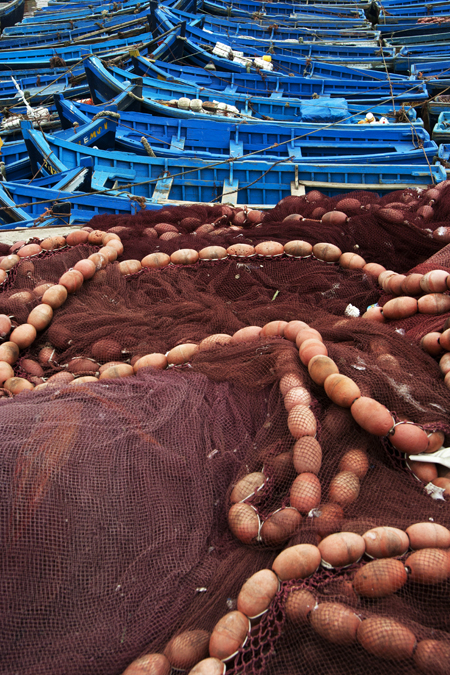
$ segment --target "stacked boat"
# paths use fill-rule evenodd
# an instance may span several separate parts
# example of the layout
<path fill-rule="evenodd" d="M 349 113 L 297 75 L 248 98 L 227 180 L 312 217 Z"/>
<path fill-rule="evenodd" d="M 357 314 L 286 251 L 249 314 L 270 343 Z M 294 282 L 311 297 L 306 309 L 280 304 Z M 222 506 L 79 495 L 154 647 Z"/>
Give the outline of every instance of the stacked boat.
<path fill-rule="evenodd" d="M 159 208 L 163 204 L 208 202 L 269 208 L 288 195 L 301 195 L 313 186 L 329 196 L 350 190 L 366 190 L 382 194 L 407 187 L 421 188 L 446 178 L 446 160 L 419 113 L 426 108 L 432 114 L 431 96 L 445 96 L 449 67 L 450 5 L 442 2 L 423 6 L 411 0 L 366 5 L 329 0 L 312 4 L 273 3 L 238 0 L 230 5 L 222 0 L 168 0 L 163 4 L 133 1 L 106 3 L 93 0 L 70 2 L 49 1 L 48 5 L 14 25 L 4 24 L 0 45 L 0 94 L 2 154 L 1 227 L 6 228 L 88 221 L 96 213 L 132 213 L 141 208 Z"/>

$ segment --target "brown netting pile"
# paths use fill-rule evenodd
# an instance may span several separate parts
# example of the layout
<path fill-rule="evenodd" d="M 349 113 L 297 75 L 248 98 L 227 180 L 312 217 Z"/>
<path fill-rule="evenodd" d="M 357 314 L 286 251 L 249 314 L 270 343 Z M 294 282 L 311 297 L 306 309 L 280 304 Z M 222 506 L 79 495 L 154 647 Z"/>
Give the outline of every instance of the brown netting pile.
<path fill-rule="evenodd" d="M 282 549 L 297 544 L 315 544 L 336 530 L 362 534 L 374 527 L 389 526 L 404 530 L 413 523 L 434 522 L 450 528 L 450 508 L 443 494 L 430 495 L 389 442 L 364 432 L 353 420 L 348 409 L 339 407 L 311 380 L 294 343 L 278 336 L 200 350 L 187 364 L 162 370 L 145 368 L 132 377 L 74 386 L 64 384 L 0 399 L 1 446 L 0 475 L 1 574 L 0 579 L 0 672 L 11 675 L 120 675 L 140 655 L 164 651 L 173 636 L 195 630 L 202 646 L 219 619 L 236 608 L 240 588 L 253 573 L 269 567 Z M 265 258 L 255 256 L 144 270 L 130 276 L 122 275 L 116 262 L 99 271 L 55 313 L 52 323 L 14 365 L 15 374 L 37 383 L 64 369 L 72 358 L 131 362 L 148 353 L 165 353 L 177 345 L 277 320 L 303 320 L 319 331 L 340 372 L 354 379 L 363 394 L 384 404 L 400 420 L 409 420 L 450 437 L 450 395 L 436 360 L 422 350 L 419 343 L 425 332 L 441 330 L 450 313 L 437 316 L 421 315 L 385 324 L 367 321 L 347 311 L 350 305 L 363 314 L 370 305 L 388 300 L 372 276 L 315 259 Z M 134 217 L 97 216 L 90 227 L 118 233 L 126 249 L 119 260 L 140 259 L 155 251 L 170 253 L 178 249 L 303 239 L 311 243 L 329 242 L 402 274 L 450 268 L 450 254 L 445 246 L 450 212 L 450 185 L 437 192 L 400 191 L 381 198 L 363 191 L 329 199 L 319 193 L 285 199 L 261 219 L 223 206 L 166 207 L 160 211 L 142 211 Z M 226 667 L 230 675 L 368 675 L 413 675 L 425 672 L 411 656 L 376 656 L 354 639 L 340 644 L 326 639 L 306 620 L 293 621 L 285 611 L 292 590 L 309 590 L 316 603 L 341 603 L 364 621 L 374 617 L 393 619 L 411 631 L 417 642 L 434 639 L 443 650 L 432 673 L 450 673 L 449 579 L 422 583 L 409 579 L 398 592 L 379 598 L 360 597 L 351 582 L 368 557 L 347 567 L 317 570 L 310 578 L 283 582 L 267 613 L 254 622 L 248 640 Z M 281 542 L 243 544 L 231 533 L 228 521 L 231 491 L 240 478 L 262 470 L 269 481 L 251 501 L 262 521 L 289 503 L 289 491 L 297 473 L 292 462 L 293 445 L 279 382 L 286 373 L 297 373 L 311 396 L 323 458 L 318 475 L 321 486 L 320 508 L 302 514 L 300 525 Z M 44 282 L 55 283 L 64 272 L 98 248 L 87 244 L 40 254 L 20 262 L 2 286 L 0 310 L 20 325 L 39 301 L 32 290 Z M 359 497 L 327 517 L 320 509 L 330 502 L 330 484 L 350 448 L 368 453 L 368 471 L 361 481 Z M 41 372 L 30 373 L 30 359 L 37 362 L 44 346 L 55 350 Z M 350 217 L 339 225 L 320 223 L 321 216 L 335 209 Z M 200 646 L 197 661 L 208 655 Z M 381 624 L 381 631 L 389 635 L 389 624 Z M 165 230 L 179 236 L 161 238 Z M 285 217 L 300 213 L 305 220 Z"/>

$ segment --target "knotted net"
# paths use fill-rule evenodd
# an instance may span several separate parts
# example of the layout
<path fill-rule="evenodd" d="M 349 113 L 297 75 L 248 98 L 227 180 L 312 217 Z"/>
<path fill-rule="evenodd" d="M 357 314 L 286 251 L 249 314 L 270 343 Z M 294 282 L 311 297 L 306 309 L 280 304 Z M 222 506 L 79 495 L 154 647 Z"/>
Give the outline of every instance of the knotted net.
<path fill-rule="evenodd" d="M 242 584 L 254 573 L 269 567 L 282 549 L 299 543 L 315 544 L 336 530 L 361 534 L 378 525 L 400 528 L 427 521 L 450 527 L 450 510 L 442 492 L 431 497 L 389 442 L 367 433 L 310 378 L 294 343 L 277 336 L 201 349 L 187 364 L 162 370 L 144 368 L 132 377 L 74 386 L 63 384 L 0 399 L 0 417 L 2 429 L 0 523 L 2 542 L 0 672 L 24 675 L 119 675 L 141 654 L 163 652 L 172 637 L 191 630 L 211 632 L 221 617 L 235 609 Z M 420 348 L 419 339 L 430 330 L 441 330 L 449 315 L 421 315 L 389 323 L 375 323 L 355 316 L 354 307 L 362 314 L 369 305 L 388 300 L 371 275 L 314 259 L 266 258 L 255 256 L 149 269 L 124 277 L 117 262 L 98 272 L 54 314 L 54 320 L 14 365 L 15 374 L 38 382 L 64 369 L 72 358 L 128 361 L 219 333 L 232 335 L 245 326 L 263 326 L 273 320 L 303 320 L 319 331 L 340 372 L 354 379 L 364 396 L 373 397 L 401 418 L 450 435 L 450 396 L 436 360 Z M 129 217 L 98 216 L 89 224 L 95 229 L 119 231 L 125 250 L 120 259 L 141 259 L 152 252 L 269 241 L 329 242 L 400 273 L 450 268 L 448 249 L 432 232 L 448 225 L 450 188 L 444 186 L 434 201 L 432 218 L 416 213 L 430 202 L 430 194 L 404 191 L 382 198 L 366 193 L 346 194 L 348 222 L 337 226 L 320 224 L 316 209 L 333 210 L 342 199 L 317 194 L 284 200 L 257 224 L 247 222 L 232 230 L 232 210 L 219 206 L 170 207 Z M 324 638 L 306 621 L 297 624 L 286 615 L 286 602 L 293 589 L 309 589 L 317 603 L 342 603 L 362 620 L 376 616 L 400 622 L 420 641 L 432 639 L 450 648 L 449 579 L 423 584 L 409 580 L 398 592 L 379 598 L 359 597 L 351 584 L 356 571 L 369 560 L 365 558 L 349 567 L 317 570 L 311 577 L 283 582 L 267 613 L 254 624 L 245 644 L 227 666 L 227 673 L 293 675 L 332 673 L 349 675 L 422 673 L 414 658 L 378 658 L 356 641 L 339 645 Z M 297 373 L 311 396 L 323 458 L 318 475 L 322 492 L 318 510 L 302 514 L 300 524 L 282 543 L 242 543 L 232 534 L 227 520 L 232 488 L 246 474 L 263 471 L 268 482 L 252 503 L 262 521 L 289 504 L 289 490 L 297 474 L 291 459 L 294 444 L 279 383 L 286 373 Z M 42 282 L 56 283 L 62 273 L 97 249 L 82 245 L 42 254 L 20 262 L 2 286 L 0 310 L 20 325 L 39 301 L 31 292 Z M 369 470 L 361 480 L 359 496 L 332 518 L 320 518 L 320 509 L 330 501 L 330 484 L 350 448 L 367 452 Z M 29 372 L 29 360 L 37 361 L 44 346 L 55 350 L 40 376 Z M 180 235 L 168 240 L 151 231 L 160 223 L 172 224 Z M 210 233 L 192 233 L 206 222 L 215 224 Z M 390 223 L 385 210 L 403 214 Z M 283 221 L 289 214 L 301 214 L 306 219 Z"/>

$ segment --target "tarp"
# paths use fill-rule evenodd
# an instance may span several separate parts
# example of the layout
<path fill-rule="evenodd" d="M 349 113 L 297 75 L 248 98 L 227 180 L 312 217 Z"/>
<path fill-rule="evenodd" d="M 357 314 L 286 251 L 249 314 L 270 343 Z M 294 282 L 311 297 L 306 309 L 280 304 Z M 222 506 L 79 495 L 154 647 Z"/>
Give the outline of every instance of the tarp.
<path fill-rule="evenodd" d="M 350 116 L 346 99 L 342 98 L 328 98 L 323 97 L 301 102 L 301 122 L 323 123 L 340 121 Z"/>

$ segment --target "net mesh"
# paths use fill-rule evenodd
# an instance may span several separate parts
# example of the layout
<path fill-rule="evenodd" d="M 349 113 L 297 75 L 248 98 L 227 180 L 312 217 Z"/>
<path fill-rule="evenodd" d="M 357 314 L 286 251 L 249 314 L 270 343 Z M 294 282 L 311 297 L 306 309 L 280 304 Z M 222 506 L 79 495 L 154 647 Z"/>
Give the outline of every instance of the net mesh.
<path fill-rule="evenodd" d="M 187 365 L 162 371 L 146 368 L 133 377 L 75 386 L 63 385 L 0 399 L 0 421 L 4 435 L 0 463 L 0 522 L 2 541 L 0 671 L 9 674 L 120 675 L 139 655 L 163 651 L 172 636 L 196 629 L 210 633 L 218 620 L 236 607 L 238 593 L 248 576 L 270 566 L 283 547 L 303 543 L 316 544 L 326 535 L 338 530 L 360 533 L 384 525 L 405 529 L 413 523 L 431 521 L 450 527 L 448 501 L 432 498 L 389 443 L 365 432 L 311 380 L 293 342 L 277 337 L 218 346 L 198 352 Z M 212 261 L 122 276 L 117 262 L 98 272 L 55 313 L 52 323 L 14 365 L 16 375 L 40 379 L 64 370 L 73 357 L 90 358 L 101 364 L 111 360 L 128 361 L 152 352 L 165 353 L 176 345 L 277 320 L 304 320 L 319 331 L 340 372 L 357 382 L 362 394 L 380 401 L 397 416 L 449 434 L 450 395 L 436 360 L 421 350 L 419 340 L 429 330 L 440 330 L 449 315 L 420 315 L 383 325 L 345 315 L 349 303 L 363 313 L 369 305 L 388 300 L 371 276 L 314 259 L 256 258 Z M 402 273 L 450 268 L 450 253 L 433 231 L 448 224 L 450 188 L 444 186 L 428 220 L 416 212 L 431 201 L 427 192 L 403 191 L 382 197 L 358 192 L 332 199 L 314 192 L 305 198 L 289 197 L 263 216 L 262 224 L 232 225 L 236 212 L 223 206 L 168 207 L 130 217 L 96 216 L 90 227 L 118 232 L 126 249 L 120 259 L 140 259 L 152 252 L 238 243 L 303 239 L 313 244 L 324 240 Z M 317 633 L 308 622 L 295 623 L 286 614 L 286 600 L 294 590 L 310 590 L 316 602 L 342 603 L 363 618 L 392 618 L 411 630 L 417 641 L 433 638 L 449 647 L 448 579 L 428 586 L 409 580 L 399 592 L 380 599 L 356 596 L 351 582 L 362 561 L 347 568 L 318 571 L 309 579 L 284 582 L 269 610 L 254 627 L 227 672 L 238 674 L 308 675 L 312 673 L 409 675 L 422 672 L 412 658 L 382 659 L 357 644 L 334 644 Z M 252 502 L 261 520 L 289 503 L 289 490 L 296 475 L 292 460 L 293 445 L 279 383 L 286 373 L 297 373 L 310 393 L 324 459 L 319 474 L 322 505 L 329 502 L 330 485 L 344 454 L 353 447 L 366 450 L 370 462 L 357 499 L 343 508 L 340 516 L 325 522 L 314 514 L 303 514 L 300 526 L 286 543 L 244 545 L 231 533 L 227 519 L 233 485 L 248 473 L 263 471 L 270 481 Z M 98 248 L 82 244 L 21 261 L 10 274 L 0 293 L 0 311 L 22 324 L 38 301 L 31 291 L 42 282 L 56 283 L 63 272 Z M 340 226 L 320 224 L 316 209 L 344 210 L 351 220 Z M 55 352 L 39 376 L 29 372 L 28 360 L 37 361 L 44 346 Z M 153 229 L 162 223 L 175 226 L 180 236 L 164 241 Z M 210 234 L 192 232 L 207 222 L 215 226 Z M 283 220 L 290 214 L 303 214 L 305 221 Z"/>

